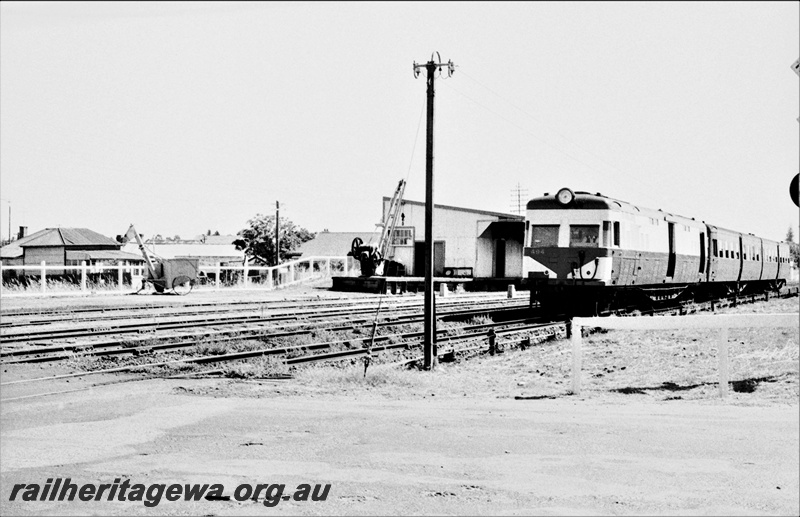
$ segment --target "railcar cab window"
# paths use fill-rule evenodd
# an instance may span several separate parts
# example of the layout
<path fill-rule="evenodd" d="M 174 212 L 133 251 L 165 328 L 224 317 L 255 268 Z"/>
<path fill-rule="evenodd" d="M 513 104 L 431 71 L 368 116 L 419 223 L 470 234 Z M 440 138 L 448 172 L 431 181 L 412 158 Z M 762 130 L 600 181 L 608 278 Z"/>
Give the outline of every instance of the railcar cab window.
<path fill-rule="evenodd" d="M 599 247 L 599 225 L 570 225 L 570 247 Z"/>
<path fill-rule="evenodd" d="M 614 221 L 612 226 L 612 221 L 604 221 L 603 224 L 602 246 L 607 247 L 616 246 L 620 246 L 620 224 L 618 221 Z"/>
<path fill-rule="evenodd" d="M 559 225 L 531 225 L 531 247 L 535 248 L 544 247 L 558 247 L 558 241 Z"/>

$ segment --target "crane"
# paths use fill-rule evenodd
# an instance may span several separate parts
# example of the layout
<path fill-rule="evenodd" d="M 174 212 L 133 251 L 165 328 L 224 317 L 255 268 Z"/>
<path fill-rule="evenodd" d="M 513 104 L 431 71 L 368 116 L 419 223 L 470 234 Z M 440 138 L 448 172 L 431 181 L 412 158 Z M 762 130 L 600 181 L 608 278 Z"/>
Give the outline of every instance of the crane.
<path fill-rule="evenodd" d="M 396 227 L 403 199 L 406 181 L 401 179 L 390 202 L 385 220 L 377 225 L 382 227 L 381 235 L 377 244 L 364 244 L 362 239 L 357 237 L 352 241 L 351 250 L 347 255 L 356 258 L 360 263 L 362 276 L 370 276 L 382 273 L 385 261 L 391 246 L 392 236 Z"/>

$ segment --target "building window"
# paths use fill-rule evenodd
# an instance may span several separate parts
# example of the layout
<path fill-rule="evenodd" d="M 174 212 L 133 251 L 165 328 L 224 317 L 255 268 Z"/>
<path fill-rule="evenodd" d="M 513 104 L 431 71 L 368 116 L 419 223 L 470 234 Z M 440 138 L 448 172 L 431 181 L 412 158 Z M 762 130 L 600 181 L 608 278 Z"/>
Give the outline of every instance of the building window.
<path fill-rule="evenodd" d="M 558 247 L 558 241 L 559 225 L 531 225 L 531 247 L 535 248 L 546 247 Z"/>
<path fill-rule="evenodd" d="M 395 228 L 392 233 L 392 246 L 414 246 L 414 228 Z"/>

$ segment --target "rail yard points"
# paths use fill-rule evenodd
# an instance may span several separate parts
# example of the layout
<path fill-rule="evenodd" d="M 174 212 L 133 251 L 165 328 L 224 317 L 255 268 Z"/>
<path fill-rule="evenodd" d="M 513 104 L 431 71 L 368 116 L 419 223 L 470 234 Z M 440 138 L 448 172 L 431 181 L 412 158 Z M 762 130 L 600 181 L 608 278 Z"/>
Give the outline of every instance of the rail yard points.
<path fill-rule="evenodd" d="M 570 347 L 565 322 L 540 317 L 530 308 L 529 293 L 468 293 L 437 298 L 439 363 L 431 373 L 412 367 L 421 355 L 421 296 L 334 293 L 319 285 L 275 292 L 195 293 L 191 298 L 118 296 L 95 299 L 14 299 L 2 305 L 0 407 L 3 422 L 0 507 L 3 514 L 131 513 L 132 505 L 114 501 L 67 503 L 8 501 L 7 487 L 50 477 L 69 477 L 81 483 L 105 483 L 123 475 L 135 482 L 219 482 L 227 486 L 260 482 L 331 482 L 331 495 L 323 505 L 281 505 L 290 514 L 522 513 L 527 514 L 798 514 L 798 406 L 800 369 L 797 329 L 730 330 L 731 393 L 722 401 L 716 390 L 714 335 L 708 330 L 595 332 L 585 337 L 582 395 L 570 394 Z M 137 507 L 138 514 L 263 514 L 263 506 L 229 500 L 163 504 L 155 511 Z M 714 306 L 721 313 L 798 313 L 798 297 L 752 297 Z M 372 344 L 366 369 L 364 348 Z"/>

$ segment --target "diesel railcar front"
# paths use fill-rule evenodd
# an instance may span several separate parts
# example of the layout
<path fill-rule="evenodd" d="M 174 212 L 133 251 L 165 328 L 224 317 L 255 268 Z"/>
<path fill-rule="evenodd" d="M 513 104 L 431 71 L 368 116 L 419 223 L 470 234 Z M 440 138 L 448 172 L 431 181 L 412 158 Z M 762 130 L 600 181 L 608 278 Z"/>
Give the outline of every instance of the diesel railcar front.
<path fill-rule="evenodd" d="M 789 265 L 789 245 L 717 227 L 695 219 L 637 206 L 601 195 L 564 189 L 553 195 L 546 194 L 529 202 L 527 208 L 523 271 L 530 285 L 532 298 L 546 308 L 574 313 L 597 313 L 612 309 L 639 307 L 651 308 L 663 302 L 780 288 L 786 281 Z"/>

